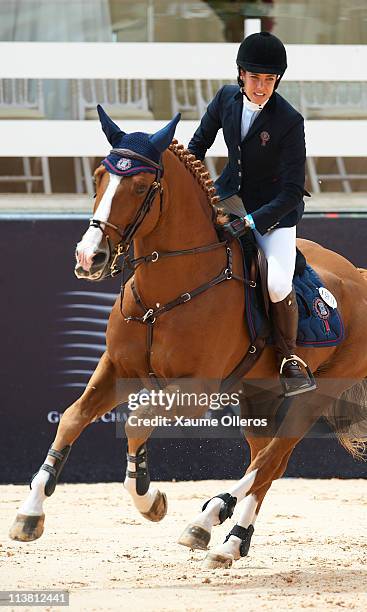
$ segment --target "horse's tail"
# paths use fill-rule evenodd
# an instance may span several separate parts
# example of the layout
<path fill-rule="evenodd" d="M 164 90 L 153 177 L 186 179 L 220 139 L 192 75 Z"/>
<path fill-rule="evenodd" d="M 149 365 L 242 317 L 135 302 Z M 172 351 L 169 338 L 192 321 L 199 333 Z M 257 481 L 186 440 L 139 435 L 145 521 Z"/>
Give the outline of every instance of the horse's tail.
<path fill-rule="evenodd" d="M 355 459 L 367 461 L 367 377 L 360 382 L 357 383 L 342 394 L 340 398 L 335 401 L 330 411 L 326 416 L 329 423 L 335 432 L 341 444 Z M 367 281 L 367 269 L 361 268 L 357 268 L 365 281 Z"/>
<path fill-rule="evenodd" d="M 326 418 L 334 430 L 341 444 L 355 459 L 367 461 L 367 377 L 360 382 L 356 384 L 342 394 L 340 398 L 336 400 L 330 412 Z M 365 276 L 367 281 L 367 270 Z"/>

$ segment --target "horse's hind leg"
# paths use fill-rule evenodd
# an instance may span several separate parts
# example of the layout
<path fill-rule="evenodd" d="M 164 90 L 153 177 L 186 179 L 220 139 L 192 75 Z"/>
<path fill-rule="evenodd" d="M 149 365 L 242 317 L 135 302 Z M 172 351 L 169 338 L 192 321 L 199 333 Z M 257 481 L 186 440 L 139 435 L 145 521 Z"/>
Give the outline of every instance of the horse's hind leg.
<path fill-rule="evenodd" d="M 55 440 L 52 444 L 44 462 L 31 481 L 29 494 L 20 508 L 9 534 L 12 539 L 23 541 L 31 541 L 40 537 L 43 533 L 44 523 L 43 501 L 54 492 L 58 478 L 70 452 L 71 446 L 88 424 L 112 409 L 119 403 L 116 388 L 116 379 L 114 367 L 105 353 L 102 357 L 82 396 L 71 405 L 63 414 L 59 424 Z"/>
<path fill-rule="evenodd" d="M 201 511 L 185 529 L 177 542 L 192 549 L 201 549 L 206 550 L 210 540 L 212 527 L 220 524 L 232 516 L 236 504 L 244 500 L 242 503 L 241 524 L 244 529 L 242 535 L 242 540 L 247 539 L 246 552 L 242 555 L 247 554 L 249 548 L 254 526 L 258 511 L 259 497 L 247 495 L 253 485 L 257 472 L 248 470 L 241 480 L 237 482 L 230 488 L 228 492 L 219 494 L 207 501 L 203 506 Z M 257 450 L 264 449 L 269 442 L 269 438 L 257 439 Z M 220 561 L 220 566 L 226 565 L 225 555 L 230 552 L 226 546 L 224 550 L 218 550 L 218 554 L 224 553 L 223 557 Z M 253 448 L 251 445 L 251 457 L 252 459 L 257 455 L 253 453 Z M 219 565 L 213 565 L 207 564 L 207 567 L 216 567 Z M 244 552 L 244 544 L 241 551 Z M 266 487 L 263 496 L 268 488 Z"/>
<path fill-rule="evenodd" d="M 204 561 L 204 567 L 211 569 L 231 567 L 233 562 L 248 555 L 254 530 L 255 525 L 261 506 L 266 494 L 271 486 L 272 482 L 268 482 L 263 488 L 256 491 L 256 494 L 252 493 L 248 493 L 245 497 L 240 506 L 236 524 L 228 534 L 223 543 L 216 546 L 213 550 L 209 551 Z M 263 440 L 264 444 L 260 447 L 258 444 L 254 447 L 249 439 L 251 447 L 251 454 L 252 462 L 256 457 L 257 453 L 261 451 L 270 440 Z M 292 450 L 288 454 L 285 456 L 282 463 L 279 468 L 279 475 L 283 474 L 286 468 Z"/>
<path fill-rule="evenodd" d="M 294 401 L 275 436 L 266 446 L 259 448 L 252 460 L 247 473 L 255 475 L 253 484 L 247 492 L 243 507 L 241 508 L 237 523 L 228 535 L 224 543 L 216 547 L 209 553 L 204 565 L 211 568 L 228 567 L 242 556 L 246 556 L 253 530 L 249 528 L 255 520 L 266 493 L 274 480 L 280 478 L 285 472 L 290 455 L 296 445 L 321 415 L 326 415 L 337 398 L 348 387 L 348 382 L 335 380 L 323 380 L 318 378 L 318 392 L 309 398 L 306 405 L 302 405 L 302 398 L 298 398 L 298 402 Z"/>
<path fill-rule="evenodd" d="M 232 516 L 236 504 L 244 499 L 254 482 L 255 474 L 246 473 L 241 480 L 237 482 L 225 493 L 220 493 L 206 502 L 203 506 L 201 511 L 185 529 L 177 542 L 192 549 L 202 549 L 206 550 L 210 540 L 212 527 L 220 524 Z M 268 419 L 274 415 L 281 401 L 274 397 L 274 393 L 265 389 L 256 392 L 256 400 L 251 400 L 248 394 L 252 391 L 245 386 L 245 396 L 241 403 L 241 418 L 266 416 Z M 261 437 L 254 437 L 249 439 L 252 461 L 258 452 L 267 445 L 272 436 L 271 429 L 263 432 Z M 249 516 L 249 526 L 253 527 L 254 516 L 257 504 L 252 498 L 248 497 L 244 503 L 247 508 L 244 512 Z M 249 539 L 251 539 L 252 531 Z"/>

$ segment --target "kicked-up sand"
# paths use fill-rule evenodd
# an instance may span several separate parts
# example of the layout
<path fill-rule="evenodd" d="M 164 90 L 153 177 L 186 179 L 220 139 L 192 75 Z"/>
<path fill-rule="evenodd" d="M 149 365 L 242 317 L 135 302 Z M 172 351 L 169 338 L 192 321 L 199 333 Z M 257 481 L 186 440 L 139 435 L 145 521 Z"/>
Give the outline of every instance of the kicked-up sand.
<path fill-rule="evenodd" d="M 120 483 L 82 484 L 60 484 L 51 498 L 45 502 L 46 519 L 44 535 L 36 542 L 22 543 L 9 540 L 8 531 L 21 502 L 27 494 L 27 486 L 1 485 L 0 512 L 0 589 L 5 590 L 69 590 L 71 607 L 24 607 L 5 608 L 15 610 L 140 611 L 149 612 L 182 611 L 189 612 L 276 611 L 310 609 L 320 611 L 347 609 L 362 611 L 367 610 L 367 480 L 321 480 L 283 479 L 274 483 L 264 502 L 256 525 L 249 556 L 234 563 L 231 569 L 208 570 L 202 567 L 205 551 L 192 551 L 177 544 L 177 540 L 184 528 L 196 515 L 204 501 L 215 494 L 226 491 L 229 483 L 225 481 L 208 481 L 161 483 L 160 489 L 168 495 L 168 513 L 161 523 L 150 523 L 140 516 Z M 234 523 L 237 507 L 233 518 L 214 528 L 210 547 L 222 541 Z"/>

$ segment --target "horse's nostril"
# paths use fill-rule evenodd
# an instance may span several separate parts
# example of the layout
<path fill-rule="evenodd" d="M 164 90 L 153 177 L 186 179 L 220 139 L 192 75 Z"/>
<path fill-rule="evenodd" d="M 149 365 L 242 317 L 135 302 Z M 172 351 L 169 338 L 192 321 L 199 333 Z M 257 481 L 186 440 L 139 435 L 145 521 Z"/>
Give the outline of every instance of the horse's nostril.
<path fill-rule="evenodd" d="M 93 257 L 93 265 L 95 265 L 97 266 L 101 264 L 105 263 L 106 257 L 106 253 L 103 251 L 98 251 Z"/>

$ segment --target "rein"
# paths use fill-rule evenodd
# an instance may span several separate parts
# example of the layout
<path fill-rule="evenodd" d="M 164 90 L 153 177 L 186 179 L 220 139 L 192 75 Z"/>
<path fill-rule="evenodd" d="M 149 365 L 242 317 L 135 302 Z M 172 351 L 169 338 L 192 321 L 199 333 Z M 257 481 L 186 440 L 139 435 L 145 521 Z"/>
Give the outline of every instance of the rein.
<path fill-rule="evenodd" d="M 221 247 L 226 243 L 221 242 L 217 243 L 213 243 L 205 246 L 182 250 L 172 251 L 160 251 L 162 252 L 154 251 L 148 255 L 135 258 L 131 259 L 128 255 L 124 258 L 127 265 L 131 270 L 135 271 L 140 265 L 148 263 L 154 263 L 158 261 L 158 259 L 163 259 L 168 257 L 172 257 L 180 255 L 196 254 L 216 249 Z"/>

